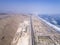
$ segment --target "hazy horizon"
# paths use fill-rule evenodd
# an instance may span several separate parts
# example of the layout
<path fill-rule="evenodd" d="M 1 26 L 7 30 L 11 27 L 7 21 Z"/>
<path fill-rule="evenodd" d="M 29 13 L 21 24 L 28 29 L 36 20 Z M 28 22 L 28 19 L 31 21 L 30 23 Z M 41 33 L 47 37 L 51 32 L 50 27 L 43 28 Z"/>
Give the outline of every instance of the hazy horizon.
<path fill-rule="evenodd" d="M 60 1 L 58 0 L 0 0 L 0 12 L 8 12 L 8 13 L 10 12 L 13 13 L 11 12 L 16 13 L 29 13 L 42 14 L 60 14 Z"/>

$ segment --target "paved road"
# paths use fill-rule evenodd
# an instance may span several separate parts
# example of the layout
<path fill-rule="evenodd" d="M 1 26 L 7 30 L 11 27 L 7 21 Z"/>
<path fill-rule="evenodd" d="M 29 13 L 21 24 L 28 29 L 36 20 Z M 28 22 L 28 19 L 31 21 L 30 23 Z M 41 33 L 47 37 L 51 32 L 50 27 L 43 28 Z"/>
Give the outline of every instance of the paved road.
<path fill-rule="evenodd" d="M 31 31 L 30 29 L 31 35 L 31 45 L 35 45 L 34 40 L 34 33 L 33 29 L 32 18 L 32 14 L 30 17 L 30 23 Z"/>
<path fill-rule="evenodd" d="M 30 15 L 32 16 L 22 16 L 18 17 L 20 16 L 15 16 L 7 18 L 0 20 L 0 32 L 2 31 L 3 33 L 4 34 L 0 33 L 0 37 L 1 41 L 0 39 L 0 45 L 10 45 L 10 44 L 13 38 L 14 39 L 15 37 L 15 42 L 17 40 L 17 44 L 18 43 L 17 45 L 55 45 L 54 44 L 53 42 L 55 41 L 56 43 L 56 44 L 60 44 L 60 35 L 59 35 L 55 32 L 53 28 L 46 24 L 41 20 L 40 20 L 34 16 Z M 53 39 L 54 41 L 53 41 L 50 40 Z M 19 38 L 18 41 L 17 38 L 18 38 Z M 16 45 L 16 42 L 15 44 L 13 45 Z M 29 41 L 30 39 L 30 43 Z M 28 22 L 29 22 L 29 23 L 28 24 Z M 18 27 L 18 25 L 19 25 L 19 26 Z M 4 26 L 5 26 L 5 27 L 4 28 Z M 22 32 L 21 33 L 21 31 L 22 31 Z M 17 32 L 19 33 L 16 33 Z M 15 36 L 15 34 L 16 34 L 16 35 Z M 1 39 L 1 37 L 2 37 L 2 38 Z M 50 39 L 50 38 L 51 38 L 52 39 Z M 10 42 L 10 40 L 11 40 L 11 41 Z"/>

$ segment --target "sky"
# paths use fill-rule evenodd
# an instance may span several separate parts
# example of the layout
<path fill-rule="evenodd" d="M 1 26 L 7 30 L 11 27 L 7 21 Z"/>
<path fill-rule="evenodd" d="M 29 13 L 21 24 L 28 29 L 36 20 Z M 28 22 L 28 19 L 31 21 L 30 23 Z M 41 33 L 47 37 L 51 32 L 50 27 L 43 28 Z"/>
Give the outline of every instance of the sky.
<path fill-rule="evenodd" d="M 60 14 L 60 0 L 0 0 L 0 13 L 3 12 L 7 12 L 8 14 L 8 12 L 21 13 L 29 13 L 42 14 Z"/>

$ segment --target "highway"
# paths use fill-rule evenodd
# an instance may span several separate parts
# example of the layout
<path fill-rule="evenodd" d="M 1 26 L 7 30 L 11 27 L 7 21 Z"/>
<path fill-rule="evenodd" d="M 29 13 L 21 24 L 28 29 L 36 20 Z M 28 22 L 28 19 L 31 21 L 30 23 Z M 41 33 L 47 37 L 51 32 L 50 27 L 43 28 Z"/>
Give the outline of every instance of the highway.
<path fill-rule="evenodd" d="M 43 21 L 38 18 L 37 16 L 29 15 L 30 16 L 26 15 L 13 15 L 15 16 L 11 16 L 4 18 L 0 19 L 0 37 L 1 41 L 0 39 L 0 45 L 60 45 L 60 34 L 59 33 L 55 31 L 55 29 L 50 26 Z"/>
<path fill-rule="evenodd" d="M 30 15 L 30 26 L 31 30 L 30 30 L 31 42 L 30 44 L 33 45 L 35 45 L 35 43 L 34 39 L 35 41 L 34 36 L 33 26 L 32 19 L 32 15 Z"/>

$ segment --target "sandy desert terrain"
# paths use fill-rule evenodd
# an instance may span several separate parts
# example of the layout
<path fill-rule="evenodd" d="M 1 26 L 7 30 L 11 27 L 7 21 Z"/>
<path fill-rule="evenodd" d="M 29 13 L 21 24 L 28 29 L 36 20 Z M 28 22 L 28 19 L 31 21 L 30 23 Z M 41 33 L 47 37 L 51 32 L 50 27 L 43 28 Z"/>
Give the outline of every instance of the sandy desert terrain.
<path fill-rule="evenodd" d="M 10 15 L 12 16 L 5 15 L 7 16 L 4 15 L 2 16 L 0 16 L 0 45 L 60 45 L 60 33 L 56 32 L 54 28 L 51 27 L 44 22 L 42 20 L 38 19 L 38 17 L 30 15 Z"/>

